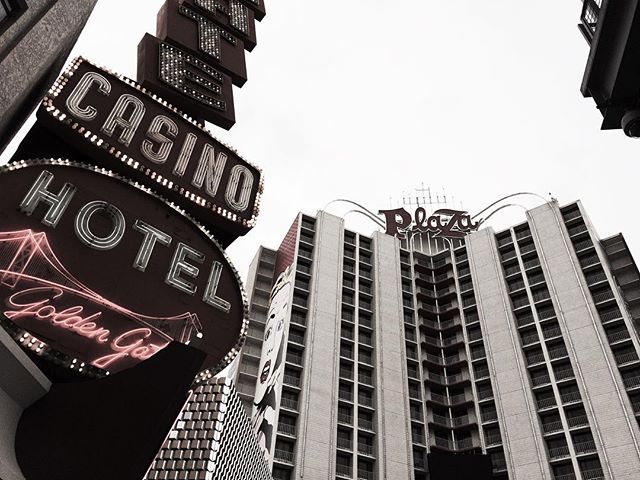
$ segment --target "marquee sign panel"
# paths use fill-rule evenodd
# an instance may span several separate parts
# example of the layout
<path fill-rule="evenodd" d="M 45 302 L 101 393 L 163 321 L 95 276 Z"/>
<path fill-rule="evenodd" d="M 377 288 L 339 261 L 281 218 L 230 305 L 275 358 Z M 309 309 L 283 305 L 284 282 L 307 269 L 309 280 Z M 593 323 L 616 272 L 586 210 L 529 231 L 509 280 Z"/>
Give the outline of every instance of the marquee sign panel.
<path fill-rule="evenodd" d="M 168 204 L 148 190 L 102 169 L 59 160 L 21 161 L 0 169 L 0 190 L 3 196 L 0 217 L 0 312 L 22 332 L 19 341 L 36 352 L 53 350 L 76 360 L 75 368 L 85 364 L 111 372 L 121 371 L 150 358 L 174 340 L 185 343 L 206 353 L 205 368 L 220 369 L 232 360 L 246 335 L 247 307 L 238 275 L 215 239 L 179 209 Z"/>
<path fill-rule="evenodd" d="M 146 34 L 138 45 L 138 66 L 137 79 L 140 84 L 159 95 L 202 123 L 206 120 L 228 130 L 235 124 L 235 111 L 231 77 L 209 62 L 202 61 L 198 56 L 187 51 L 184 47 L 161 41 L 150 34 Z"/>
<path fill-rule="evenodd" d="M 177 0 L 168 0 L 158 14 L 158 25 L 157 34 L 160 40 L 181 46 L 205 62 L 214 65 L 232 78 L 234 85 L 242 87 L 247 80 L 246 58 L 244 52 L 244 42 L 240 37 L 224 29 L 205 14 L 197 9 Z"/>
<path fill-rule="evenodd" d="M 263 183 L 261 171 L 238 155 L 234 150 L 215 139 L 211 134 L 133 81 L 116 75 L 79 57 L 54 85 L 38 112 L 38 118 L 46 126 L 97 164 L 118 172 L 132 179 L 154 187 L 157 192 L 177 204 L 210 228 L 215 229 L 218 239 L 226 246 L 239 236 L 246 234 L 255 224 L 258 215 Z"/>

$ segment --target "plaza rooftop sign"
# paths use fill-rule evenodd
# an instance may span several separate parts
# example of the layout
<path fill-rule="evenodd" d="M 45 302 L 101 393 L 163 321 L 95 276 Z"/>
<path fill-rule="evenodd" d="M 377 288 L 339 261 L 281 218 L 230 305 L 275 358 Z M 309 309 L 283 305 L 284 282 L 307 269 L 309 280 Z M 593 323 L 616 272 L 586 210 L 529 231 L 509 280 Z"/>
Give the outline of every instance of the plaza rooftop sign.
<path fill-rule="evenodd" d="M 470 233 L 478 230 L 483 221 L 474 222 L 469 213 L 465 211 L 449 209 L 439 209 L 429 216 L 424 207 L 418 207 L 412 215 L 403 208 L 387 210 L 380 210 L 379 214 L 384 215 L 386 223 L 386 234 L 403 239 L 419 233 L 429 233 L 435 238 L 461 239 Z"/>

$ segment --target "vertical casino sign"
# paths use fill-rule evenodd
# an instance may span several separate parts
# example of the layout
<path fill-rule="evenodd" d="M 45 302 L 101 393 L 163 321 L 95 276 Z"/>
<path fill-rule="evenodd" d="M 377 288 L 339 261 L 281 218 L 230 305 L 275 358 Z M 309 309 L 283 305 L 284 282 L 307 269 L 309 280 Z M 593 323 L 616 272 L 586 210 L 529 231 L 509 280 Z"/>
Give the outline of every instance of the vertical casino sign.
<path fill-rule="evenodd" d="M 246 301 L 240 280 L 223 249 L 253 228 L 258 217 L 263 186 L 262 172 L 204 128 L 206 121 L 228 130 L 235 122 L 233 87 L 240 87 L 248 80 L 245 53 L 257 46 L 255 22 L 265 16 L 263 0 L 166 0 L 159 13 L 156 36 L 146 34 L 139 45 L 137 82 L 78 58 L 55 83 L 39 108 L 36 124 L 23 141 L 11 163 L 0 170 L 0 323 L 54 382 L 51 391 L 23 413 L 16 437 L 16 456 L 27 480 L 74 479 L 135 480 L 142 478 L 178 414 L 196 375 L 205 369 L 213 373 L 229 365 L 244 342 L 248 321 Z"/>

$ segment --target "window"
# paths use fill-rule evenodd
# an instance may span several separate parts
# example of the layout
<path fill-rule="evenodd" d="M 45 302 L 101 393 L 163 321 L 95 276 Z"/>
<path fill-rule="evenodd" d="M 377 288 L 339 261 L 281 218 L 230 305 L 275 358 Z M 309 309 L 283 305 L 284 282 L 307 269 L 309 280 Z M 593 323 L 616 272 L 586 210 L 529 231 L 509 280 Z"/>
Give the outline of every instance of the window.
<path fill-rule="evenodd" d="M 11 17 L 15 17 L 19 15 L 26 7 L 23 1 L 11 0 L 0 0 L 0 24 L 4 24 L 5 20 Z"/>

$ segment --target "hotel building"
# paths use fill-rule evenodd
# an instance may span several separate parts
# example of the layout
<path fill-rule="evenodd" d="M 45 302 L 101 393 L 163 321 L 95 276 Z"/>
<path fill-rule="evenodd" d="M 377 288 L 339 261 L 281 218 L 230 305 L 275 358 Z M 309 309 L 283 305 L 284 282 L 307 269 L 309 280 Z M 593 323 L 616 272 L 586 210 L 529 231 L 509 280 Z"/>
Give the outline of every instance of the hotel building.
<path fill-rule="evenodd" d="M 640 471 L 640 368 L 638 324 L 640 317 L 640 275 L 622 235 L 600 239 L 579 201 L 562 207 L 553 201 L 526 212 L 526 221 L 498 232 L 487 226 L 447 248 L 434 248 L 434 242 L 417 242 L 411 250 L 400 240 L 377 231 L 370 237 L 348 230 L 343 219 L 321 211 L 315 217 L 299 214 L 278 251 L 260 247 L 250 269 L 247 285 L 253 319 L 242 355 L 235 384 L 249 414 L 259 373 L 263 331 L 274 277 L 288 264 L 296 268 L 275 444 L 272 471 L 274 479 L 428 479 L 428 453 L 434 452 L 458 454 L 483 453 L 491 456 L 494 479 L 636 480 Z"/>

